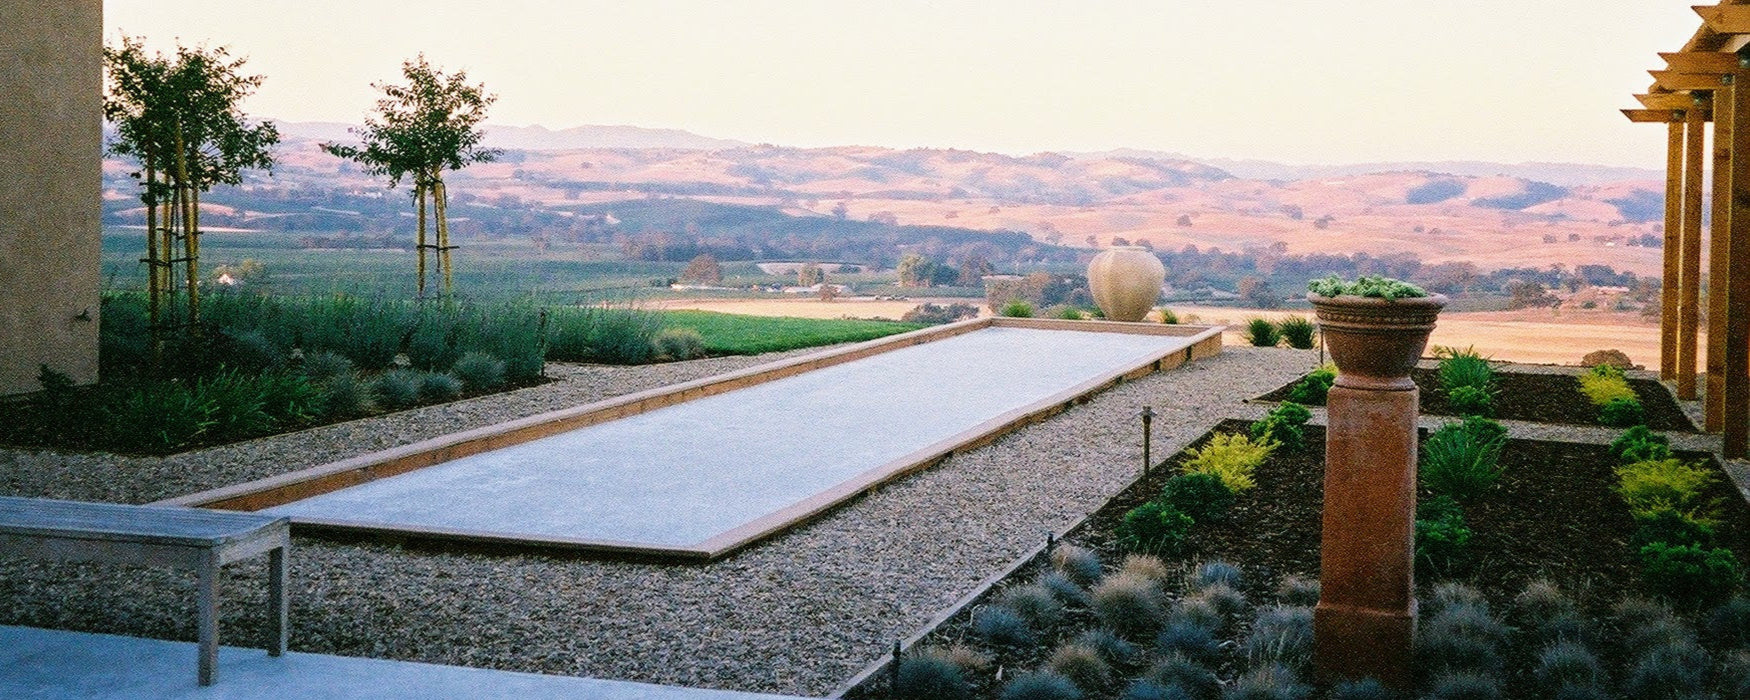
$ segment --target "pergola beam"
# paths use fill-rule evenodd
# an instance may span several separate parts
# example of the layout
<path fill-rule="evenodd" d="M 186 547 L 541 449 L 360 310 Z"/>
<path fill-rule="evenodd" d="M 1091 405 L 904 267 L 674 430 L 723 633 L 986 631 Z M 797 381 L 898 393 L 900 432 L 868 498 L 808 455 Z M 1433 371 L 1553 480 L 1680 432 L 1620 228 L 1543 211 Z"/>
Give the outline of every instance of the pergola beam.
<path fill-rule="evenodd" d="M 1717 35 L 1727 35 L 1750 34 L 1750 6 L 1740 5 L 1728 5 L 1723 3 L 1715 6 L 1694 6 L 1693 10 L 1702 18 L 1706 29 Z"/>
<path fill-rule="evenodd" d="M 1720 52 L 1688 52 L 1666 53 L 1662 52 L 1658 55 L 1666 61 L 1668 70 L 1690 73 L 1722 73 L 1734 71 L 1739 67 L 1739 60 L 1736 54 Z"/>
<path fill-rule="evenodd" d="M 1716 90 L 1721 87 L 1722 73 L 1682 72 L 1663 70 L 1649 70 L 1648 73 L 1655 79 L 1657 86 L 1675 92 L 1697 90 Z"/>

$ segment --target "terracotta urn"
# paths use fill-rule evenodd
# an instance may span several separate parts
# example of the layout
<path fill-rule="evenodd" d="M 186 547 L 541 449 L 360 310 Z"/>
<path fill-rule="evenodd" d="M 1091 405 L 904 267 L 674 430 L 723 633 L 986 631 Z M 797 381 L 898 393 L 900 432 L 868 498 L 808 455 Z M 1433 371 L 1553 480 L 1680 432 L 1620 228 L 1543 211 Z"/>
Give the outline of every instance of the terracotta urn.
<path fill-rule="evenodd" d="M 1442 295 L 1394 299 L 1353 296 L 1326 297 L 1308 293 L 1308 299 L 1313 304 L 1326 347 L 1339 370 L 1336 385 L 1368 390 L 1408 390 L 1416 386 L 1408 376 L 1423 352 L 1438 315 L 1448 300 Z"/>
<path fill-rule="evenodd" d="M 1165 269 L 1159 258 L 1145 248 L 1133 246 L 1122 246 L 1109 249 L 1096 256 L 1089 265 L 1087 275 L 1095 303 L 1110 321 L 1141 321 L 1156 305 L 1165 277 Z"/>

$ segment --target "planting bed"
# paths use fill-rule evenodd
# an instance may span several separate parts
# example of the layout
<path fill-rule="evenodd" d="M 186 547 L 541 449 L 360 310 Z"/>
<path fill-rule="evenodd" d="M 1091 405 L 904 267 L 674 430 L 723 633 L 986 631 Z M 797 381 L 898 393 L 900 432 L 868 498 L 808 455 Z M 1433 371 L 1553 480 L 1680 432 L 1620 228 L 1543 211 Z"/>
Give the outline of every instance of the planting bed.
<path fill-rule="evenodd" d="M 1604 425 L 1597 419 L 1598 411 L 1580 391 L 1577 378 L 1569 375 L 1514 372 L 1496 372 L 1495 379 L 1498 392 L 1494 404 L 1495 419 L 1598 426 Z M 1629 384 L 1634 390 L 1646 411 L 1648 428 L 1663 432 L 1698 432 L 1693 424 L 1677 405 L 1667 390 L 1656 381 L 1630 378 Z M 1416 368 L 1411 375 L 1421 391 L 1421 413 L 1431 415 L 1456 415 L 1449 407 L 1436 369 Z M 1258 398 L 1262 401 L 1286 401 L 1298 379 Z"/>
<path fill-rule="evenodd" d="M 1449 582 L 1465 583 L 1482 592 L 1497 617 L 1522 626 L 1528 621 L 1515 617 L 1514 598 L 1532 581 L 1545 578 L 1573 598 L 1584 615 L 1598 626 L 1593 637 L 1603 650 L 1625 635 L 1613 626 L 1612 607 L 1626 598 L 1648 595 L 1629 541 L 1636 524 L 1613 489 L 1617 459 L 1607 446 L 1510 439 L 1500 457 L 1504 471 L 1496 487 L 1464 508 L 1465 521 L 1473 533 L 1468 563 L 1449 577 L 1417 580 L 1426 619 L 1434 586 Z M 1219 560 L 1238 566 L 1249 606 L 1224 637 L 1240 643 L 1223 643 L 1210 665 L 1226 688 L 1251 666 L 1243 652 L 1254 612 L 1278 603 L 1278 585 L 1289 575 L 1316 580 L 1318 573 L 1325 431 L 1307 424 L 1304 450 L 1279 449 L 1255 470 L 1256 488 L 1241 493 L 1225 521 L 1194 525 L 1187 554 L 1169 562 L 1164 587 L 1170 600 L 1187 596 L 1185 579 L 1195 563 Z M 1099 625 L 1086 605 L 1068 604 L 1061 625 L 1038 631 L 1038 646 L 995 647 L 981 637 L 974 619 L 999 601 L 1006 590 L 1033 582 L 1053 569 L 1044 553 L 1019 567 L 972 604 L 958 611 L 906 652 L 908 657 L 956 645 L 969 646 L 991 662 L 987 673 L 971 675 L 975 698 L 1002 698 L 1004 680 L 1043 667 L 1059 645 Z M 1187 456 L 1182 452 L 1117 495 L 1059 542 L 1097 552 L 1110 579 L 1125 559 L 1118 533 L 1125 513 L 1157 497 Z M 1750 559 L 1750 509 L 1709 454 L 1681 453 L 1681 459 L 1705 462 L 1718 477 L 1707 496 L 1719 500 L 1718 546 L 1730 548 L 1742 562 Z M 1506 698 L 1541 698 L 1530 672 L 1544 643 L 1517 631 L 1504 650 Z M 1120 698 L 1148 664 L 1113 664 L 1115 682 L 1086 698 Z M 888 698 L 888 672 L 871 674 L 844 695 L 850 698 Z M 1633 664 L 1612 652 L 1599 654 L 1613 682 Z M 1678 608 L 1678 617 L 1695 628 L 1705 627 L 1706 611 Z M 1214 432 L 1245 433 L 1250 422 L 1231 420 L 1219 424 Z M 1330 697 L 1330 688 L 1317 687 L 1311 697 Z M 1708 641 L 1717 659 L 1727 656 Z M 1208 435 L 1190 446 L 1207 444 Z"/>

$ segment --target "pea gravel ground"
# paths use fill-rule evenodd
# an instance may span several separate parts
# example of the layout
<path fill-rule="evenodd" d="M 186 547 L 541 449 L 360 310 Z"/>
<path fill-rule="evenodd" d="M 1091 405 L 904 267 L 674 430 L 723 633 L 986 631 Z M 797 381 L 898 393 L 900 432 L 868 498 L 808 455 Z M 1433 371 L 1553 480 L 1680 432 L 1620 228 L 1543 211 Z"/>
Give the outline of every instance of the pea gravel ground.
<path fill-rule="evenodd" d="M 1140 460 L 1138 410 L 1154 406 L 1156 455 L 1169 455 L 1225 417 L 1254 411 L 1241 400 L 1270 391 L 1315 364 L 1312 352 L 1229 346 L 1221 355 L 1119 386 L 1065 413 L 891 484 L 809 523 L 710 565 L 673 565 L 608 561 L 539 553 L 496 554 L 298 537 L 292 556 L 292 647 L 301 651 L 786 694 L 824 695 L 1051 531 L 1062 530 L 1118 492 L 1135 476 Z M 0 449 L 0 494 L 140 503 L 310 466 L 455 431 L 765 362 L 785 354 L 630 368 L 552 366 L 557 381 L 539 387 L 169 457 L 140 458 Z M 194 578 L 155 568 L 115 568 L 0 558 L 0 623 L 183 640 L 194 640 Z M 223 640 L 246 644 L 259 637 L 265 623 L 265 575 L 258 562 L 228 566 L 222 588 Z"/>

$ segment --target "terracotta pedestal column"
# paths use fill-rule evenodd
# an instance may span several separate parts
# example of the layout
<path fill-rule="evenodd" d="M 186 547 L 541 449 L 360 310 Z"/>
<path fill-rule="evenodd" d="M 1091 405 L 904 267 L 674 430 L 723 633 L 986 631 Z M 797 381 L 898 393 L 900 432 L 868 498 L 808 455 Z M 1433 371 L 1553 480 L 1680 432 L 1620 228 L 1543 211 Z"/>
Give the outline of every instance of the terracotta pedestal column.
<path fill-rule="evenodd" d="M 1419 393 L 1408 375 L 1422 351 L 1445 298 L 1440 296 L 1392 301 L 1353 297 L 1321 298 L 1312 299 L 1339 375 L 1328 396 L 1327 448 L 1321 547 L 1321 597 L 1314 614 L 1316 666 L 1321 678 L 1331 681 L 1372 677 L 1397 688 L 1408 688 L 1413 680 L 1411 649 L 1416 627 L 1413 571 Z"/>

